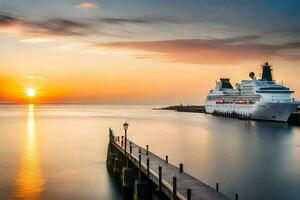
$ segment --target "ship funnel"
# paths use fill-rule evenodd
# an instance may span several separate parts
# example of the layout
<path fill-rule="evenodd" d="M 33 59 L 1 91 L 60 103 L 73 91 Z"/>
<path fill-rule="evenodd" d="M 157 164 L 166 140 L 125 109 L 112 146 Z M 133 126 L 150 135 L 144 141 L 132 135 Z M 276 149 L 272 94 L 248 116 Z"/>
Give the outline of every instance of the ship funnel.
<path fill-rule="evenodd" d="M 252 71 L 249 75 L 249 76 L 251 79 L 255 79 L 255 73 L 253 72 Z"/>
<path fill-rule="evenodd" d="M 220 78 L 221 86 L 221 88 L 232 89 L 233 88 L 230 82 L 230 79 L 228 78 Z"/>
<path fill-rule="evenodd" d="M 267 61 L 263 66 L 262 64 L 263 71 L 262 76 L 262 80 L 268 81 L 272 81 L 272 75 L 271 71 L 272 71 L 271 67 L 268 63 Z"/>

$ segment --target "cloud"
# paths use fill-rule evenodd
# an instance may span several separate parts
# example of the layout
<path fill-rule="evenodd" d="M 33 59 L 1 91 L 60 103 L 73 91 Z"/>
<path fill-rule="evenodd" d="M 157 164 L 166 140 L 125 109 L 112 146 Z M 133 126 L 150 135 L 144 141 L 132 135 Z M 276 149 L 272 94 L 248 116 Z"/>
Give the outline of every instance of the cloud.
<path fill-rule="evenodd" d="M 25 28 L 26 28 L 28 32 L 35 34 L 49 35 L 56 36 L 73 36 L 84 35 L 88 35 L 91 31 L 92 26 L 87 23 L 85 23 L 73 20 L 58 18 L 54 18 L 50 19 L 46 19 L 41 21 L 31 21 L 26 24 Z"/>
<path fill-rule="evenodd" d="M 87 9 L 85 10 L 90 9 L 96 9 L 99 7 L 94 3 L 89 2 L 85 2 L 80 4 L 79 4 L 75 6 L 74 7 L 74 8 L 81 9 Z"/>
<path fill-rule="evenodd" d="M 128 23 L 137 24 L 146 24 L 165 23 L 182 23 L 184 22 L 175 18 L 166 17 L 160 16 L 142 16 L 144 17 L 128 18 L 109 17 L 103 17 L 96 19 L 98 21 L 109 24 L 124 24 Z"/>
<path fill-rule="evenodd" d="M 173 18 L 154 16 L 130 18 L 110 17 L 81 18 L 76 19 L 60 18 L 59 17 L 53 18 L 32 19 L 19 17 L 13 14 L 4 13 L 0 13 L 0 31 L 6 31 L 12 29 L 26 39 L 20 39 L 19 42 L 36 43 L 48 42 L 52 41 L 56 37 L 79 36 L 85 36 L 92 35 L 114 37 L 130 37 L 131 31 L 120 27 L 116 27 L 115 25 L 132 24 L 145 24 L 170 23 L 183 23 L 180 20 Z"/>
<path fill-rule="evenodd" d="M 8 14 L 1 14 L 0 12 L 0 28 L 6 28 L 15 26 L 24 24 L 25 22 L 25 20 L 20 18 L 17 18 L 13 16 L 11 16 Z"/>
<path fill-rule="evenodd" d="M 33 38 L 27 38 L 19 40 L 18 41 L 18 42 L 27 43 L 45 43 L 55 41 L 51 38 L 45 38 L 39 37 L 35 37 Z"/>
<path fill-rule="evenodd" d="M 25 77 L 25 79 L 34 80 L 45 80 L 46 78 L 45 77 L 37 76 L 29 76 Z"/>
<path fill-rule="evenodd" d="M 294 34 L 298 36 L 299 36 L 300 30 L 300 28 L 290 28 L 288 29 L 274 29 L 266 31 L 261 32 L 264 34 Z"/>
<path fill-rule="evenodd" d="M 90 34 L 94 32 L 94 26 L 86 22 L 81 22 L 77 20 L 73 20 L 62 18 L 49 18 L 38 20 L 32 20 L 18 17 L 11 14 L 0 14 L 0 31 L 13 28 L 19 32 L 21 36 L 25 36 L 27 38 L 19 40 L 21 42 L 37 43 L 42 42 L 48 42 L 52 40 L 50 37 L 74 36 L 85 36 Z"/>
<path fill-rule="evenodd" d="M 201 64 L 235 64 L 245 60 L 253 60 L 258 59 L 263 60 L 278 57 L 300 60 L 300 56 L 292 53 L 286 54 L 286 50 L 284 54 L 280 53 L 284 50 L 291 49 L 289 50 L 300 48 L 300 43 L 297 42 L 293 43 L 288 43 L 280 45 L 270 45 L 258 43 L 255 41 L 261 37 L 253 35 L 255 36 L 247 36 L 225 39 L 192 39 L 176 40 L 154 41 L 128 42 L 114 42 L 98 44 L 95 46 L 117 49 L 130 49 L 146 51 L 152 53 L 161 53 L 163 57 L 167 58 L 174 62 L 182 63 Z"/>

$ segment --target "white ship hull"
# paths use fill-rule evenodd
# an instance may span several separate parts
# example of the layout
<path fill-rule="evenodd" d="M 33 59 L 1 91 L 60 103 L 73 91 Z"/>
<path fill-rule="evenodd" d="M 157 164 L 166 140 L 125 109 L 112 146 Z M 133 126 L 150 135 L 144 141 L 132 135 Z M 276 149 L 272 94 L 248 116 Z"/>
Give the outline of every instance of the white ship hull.
<path fill-rule="evenodd" d="M 299 102 L 278 103 L 264 102 L 258 102 L 255 104 L 217 104 L 214 102 L 206 102 L 205 104 L 206 112 L 209 113 L 213 113 L 215 112 L 227 114 L 230 113 L 235 113 L 241 115 L 246 116 L 252 119 L 259 120 L 279 121 L 286 122 L 291 114 L 291 113 L 295 111 L 299 105 Z"/>
<path fill-rule="evenodd" d="M 290 117 L 291 113 L 295 111 L 299 105 L 299 103 L 297 102 L 292 102 L 288 103 L 259 103 L 256 105 L 252 115 L 253 120 L 254 119 L 263 120 L 280 121 L 287 122 L 289 117 Z"/>

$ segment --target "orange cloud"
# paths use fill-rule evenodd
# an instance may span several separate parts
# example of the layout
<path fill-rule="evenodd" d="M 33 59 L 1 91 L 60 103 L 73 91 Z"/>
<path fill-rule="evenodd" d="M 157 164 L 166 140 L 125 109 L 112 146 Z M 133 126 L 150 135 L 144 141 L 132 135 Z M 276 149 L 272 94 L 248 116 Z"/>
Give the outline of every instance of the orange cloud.
<path fill-rule="evenodd" d="M 230 39 L 213 39 L 209 40 L 201 39 L 177 40 L 156 41 L 128 42 L 113 42 L 95 45 L 95 46 L 116 49 L 132 49 L 158 53 L 174 62 L 196 64 L 236 64 L 246 60 L 265 60 L 273 58 L 287 58 L 296 60 L 300 60 L 300 56 L 293 54 L 293 52 L 282 54 L 282 50 L 288 49 L 292 50 L 300 47 L 300 43 L 290 43 L 279 45 L 272 45 L 257 43 L 253 41 L 260 38 L 257 36 L 246 36 Z M 148 58 L 152 58 L 150 54 Z M 147 58 L 146 56 L 141 58 Z"/>
<path fill-rule="evenodd" d="M 80 4 L 79 4 L 75 6 L 75 8 L 80 9 L 96 9 L 99 7 L 94 3 L 89 2 L 85 2 Z"/>
<path fill-rule="evenodd" d="M 13 26 L 20 25 L 25 23 L 25 20 L 16 18 L 8 15 L 5 15 L 1 14 L 0 17 L 0 26 L 1 28 L 5 28 Z"/>

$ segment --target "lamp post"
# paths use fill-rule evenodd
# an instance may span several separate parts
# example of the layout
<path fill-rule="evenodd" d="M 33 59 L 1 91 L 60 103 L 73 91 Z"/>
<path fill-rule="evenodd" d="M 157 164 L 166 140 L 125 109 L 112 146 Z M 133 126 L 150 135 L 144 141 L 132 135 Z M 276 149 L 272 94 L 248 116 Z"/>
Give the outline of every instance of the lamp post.
<path fill-rule="evenodd" d="M 126 167 L 128 167 L 127 150 L 127 132 L 129 124 L 125 122 L 123 125 L 125 133 L 125 137 L 124 150 L 125 152 L 123 153 L 125 153 Z"/>

